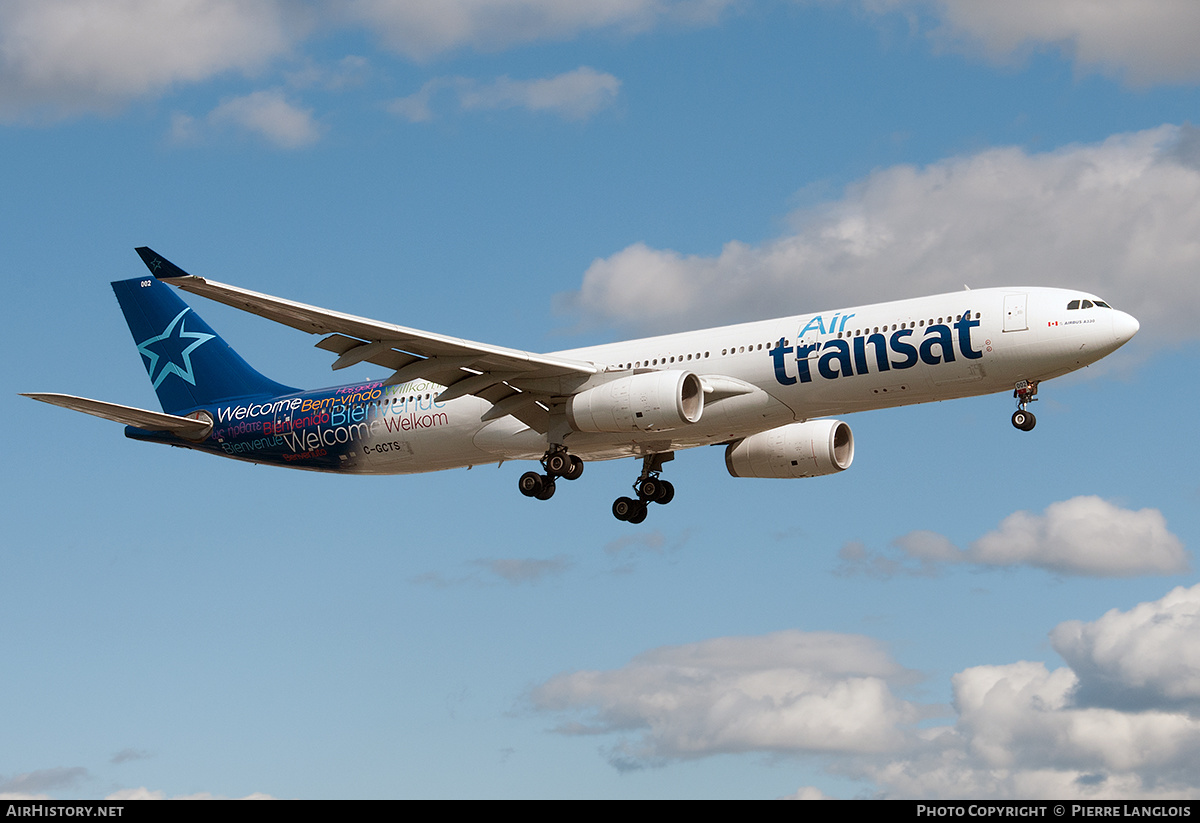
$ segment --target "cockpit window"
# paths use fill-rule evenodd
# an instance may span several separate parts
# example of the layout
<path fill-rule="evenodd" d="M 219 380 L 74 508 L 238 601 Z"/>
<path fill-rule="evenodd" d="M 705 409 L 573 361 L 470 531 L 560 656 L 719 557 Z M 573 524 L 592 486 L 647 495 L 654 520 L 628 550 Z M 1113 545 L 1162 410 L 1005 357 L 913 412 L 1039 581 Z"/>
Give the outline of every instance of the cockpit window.
<path fill-rule="evenodd" d="M 1076 299 L 1069 302 L 1067 306 L 1067 310 L 1089 309 L 1095 307 L 1100 307 L 1108 309 L 1113 308 L 1107 303 L 1100 300 Z"/>

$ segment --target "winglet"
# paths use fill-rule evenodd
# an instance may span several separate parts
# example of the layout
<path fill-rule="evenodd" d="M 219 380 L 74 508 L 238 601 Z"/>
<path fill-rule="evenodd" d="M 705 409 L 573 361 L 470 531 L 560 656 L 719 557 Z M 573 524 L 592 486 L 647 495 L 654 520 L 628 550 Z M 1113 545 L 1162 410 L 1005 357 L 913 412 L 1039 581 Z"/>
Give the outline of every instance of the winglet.
<path fill-rule="evenodd" d="M 185 271 L 156 253 L 148 247 L 139 247 L 135 250 L 154 276 L 159 279 L 186 278 L 191 276 Z"/>

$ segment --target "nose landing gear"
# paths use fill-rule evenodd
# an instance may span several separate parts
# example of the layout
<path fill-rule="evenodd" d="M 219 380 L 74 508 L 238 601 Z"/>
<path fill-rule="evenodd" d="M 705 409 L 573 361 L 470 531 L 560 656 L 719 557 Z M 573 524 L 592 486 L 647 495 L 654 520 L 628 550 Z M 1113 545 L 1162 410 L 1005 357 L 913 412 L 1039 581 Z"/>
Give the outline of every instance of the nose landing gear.
<path fill-rule="evenodd" d="M 633 487 L 638 498 L 620 497 L 613 503 L 612 510 L 616 519 L 636 524 L 643 522 L 648 514 L 648 504 L 652 502 L 664 505 L 672 501 L 675 493 L 673 485 L 668 481 L 661 479 L 660 475 L 664 463 L 674 459 L 673 451 L 660 454 L 648 455 L 643 460 L 643 469 Z"/>
<path fill-rule="evenodd" d="M 1023 431 L 1030 431 L 1036 426 L 1036 416 L 1027 410 L 1028 403 L 1037 401 L 1038 381 L 1021 381 L 1015 386 L 1014 396 L 1017 400 L 1018 409 L 1012 416 L 1012 423 L 1014 427 Z"/>

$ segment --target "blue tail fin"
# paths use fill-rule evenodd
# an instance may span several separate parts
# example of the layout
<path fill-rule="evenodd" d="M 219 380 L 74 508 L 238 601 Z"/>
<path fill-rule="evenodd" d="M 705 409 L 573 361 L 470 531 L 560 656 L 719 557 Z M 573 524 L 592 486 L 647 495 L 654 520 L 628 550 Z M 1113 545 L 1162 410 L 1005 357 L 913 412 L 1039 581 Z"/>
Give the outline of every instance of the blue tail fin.
<path fill-rule="evenodd" d="M 154 278 L 139 278 L 111 283 L 162 407 L 167 413 L 184 413 L 199 407 L 240 398 L 283 395 L 298 391 L 267 378 L 255 370 L 218 335 L 168 286 Z"/>

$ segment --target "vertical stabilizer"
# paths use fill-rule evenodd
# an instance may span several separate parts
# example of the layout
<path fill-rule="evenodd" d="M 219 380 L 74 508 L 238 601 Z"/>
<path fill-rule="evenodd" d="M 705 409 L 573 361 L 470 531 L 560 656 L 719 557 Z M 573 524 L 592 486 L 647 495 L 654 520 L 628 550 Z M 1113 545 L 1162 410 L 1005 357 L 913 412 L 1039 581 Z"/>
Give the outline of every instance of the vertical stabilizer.
<path fill-rule="evenodd" d="M 163 410 L 170 413 L 182 413 L 199 407 L 243 397 L 277 396 L 298 391 L 267 378 L 255 370 L 222 339 L 196 312 L 183 302 L 172 288 L 152 277 L 113 282 L 113 288 Z"/>

